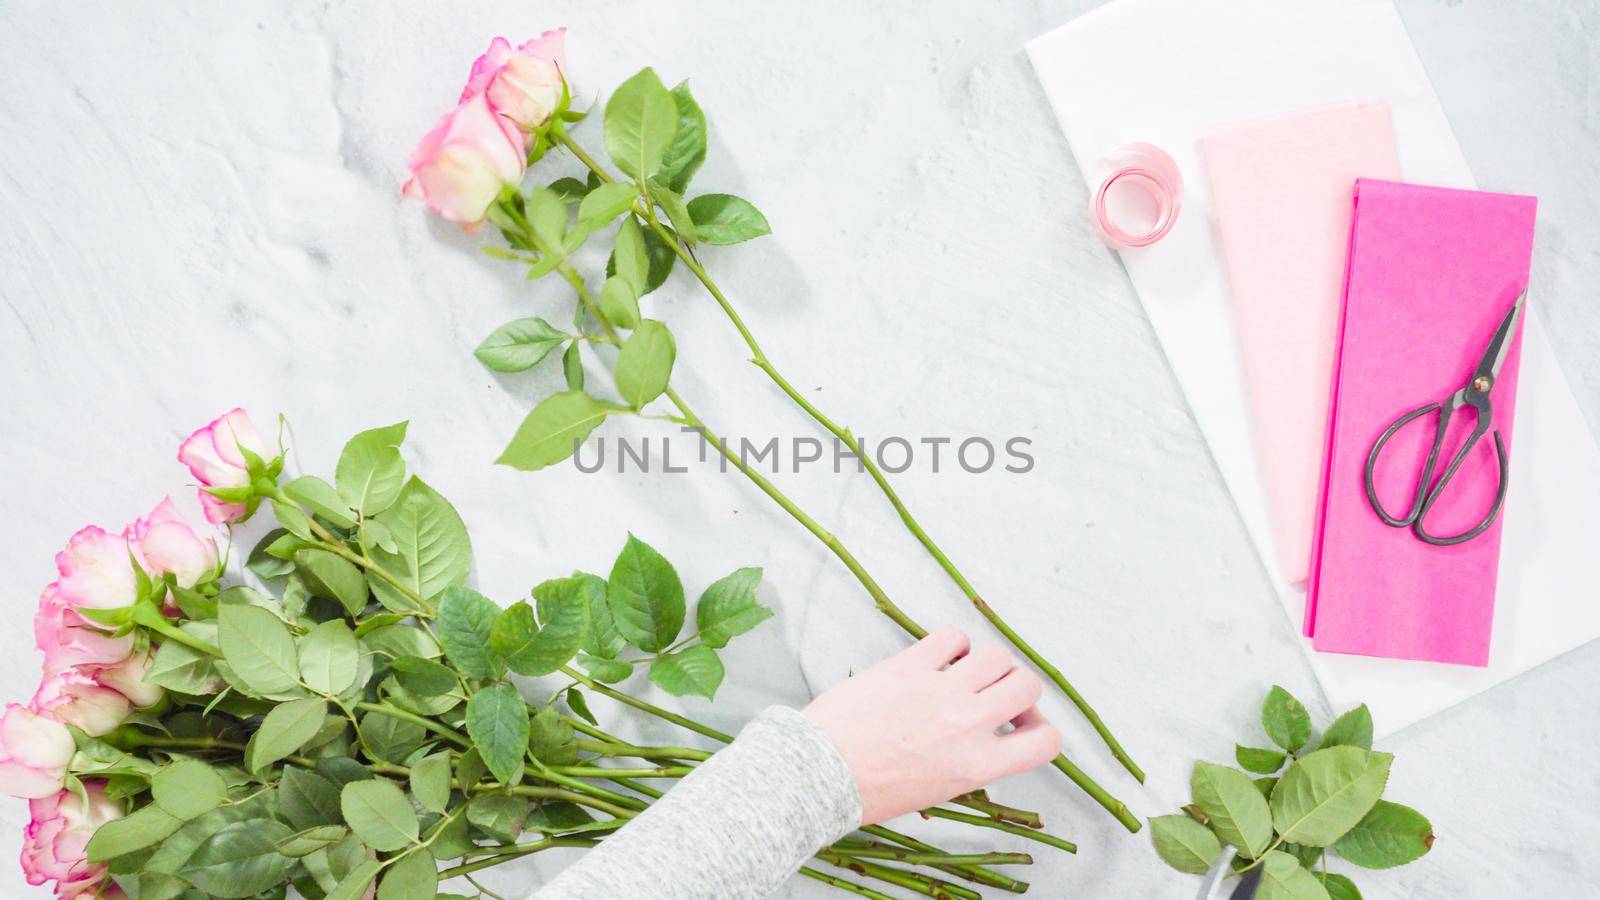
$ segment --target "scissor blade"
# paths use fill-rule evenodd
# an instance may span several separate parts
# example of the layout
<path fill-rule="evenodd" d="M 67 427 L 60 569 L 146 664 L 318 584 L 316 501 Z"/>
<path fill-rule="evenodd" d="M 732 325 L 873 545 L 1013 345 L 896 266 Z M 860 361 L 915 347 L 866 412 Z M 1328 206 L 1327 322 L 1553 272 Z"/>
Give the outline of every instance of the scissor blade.
<path fill-rule="evenodd" d="M 1497 378 L 1511 345 L 1510 337 L 1514 333 L 1521 316 L 1527 294 L 1525 287 L 1500 324 L 1488 346 L 1475 372 L 1475 377 L 1488 375 L 1491 379 Z"/>

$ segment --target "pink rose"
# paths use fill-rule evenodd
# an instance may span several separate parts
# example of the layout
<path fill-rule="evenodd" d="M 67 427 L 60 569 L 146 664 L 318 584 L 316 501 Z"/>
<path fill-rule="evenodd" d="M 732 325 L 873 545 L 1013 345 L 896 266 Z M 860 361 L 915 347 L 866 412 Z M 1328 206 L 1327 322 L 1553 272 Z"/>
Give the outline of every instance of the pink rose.
<path fill-rule="evenodd" d="M 43 798 L 61 791 L 67 767 L 75 751 L 75 741 L 62 723 L 17 704 L 9 704 L 0 718 L 0 792 L 22 798 Z"/>
<path fill-rule="evenodd" d="M 131 713 L 131 701 L 119 691 L 100 682 L 96 672 L 86 667 L 65 670 L 43 680 L 30 706 L 40 714 L 61 723 L 73 725 L 92 737 L 100 737 L 116 729 Z"/>
<path fill-rule="evenodd" d="M 235 408 L 192 434 L 180 447 L 178 459 L 187 466 L 203 487 L 243 488 L 250 486 L 250 478 L 240 446 L 265 459 L 270 455 L 253 424 L 242 409 Z M 250 510 L 246 502 L 226 502 L 203 489 L 198 492 L 207 520 L 213 524 L 225 524 L 244 520 Z"/>
<path fill-rule="evenodd" d="M 424 136 L 407 164 L 411 175 L 403 187 L 404 196 L 421 199 L 444 219 L 472 227 L 483 220 L 490 206 L 505 186 L 521 181 L 526 163 L 522 134 L 513 122 L 495 112 L 482 91 L 468 97 Z"/>
<path fill-rule="evenodd" d="M 56 584 L 61 597 L 74 608 L 112 609 L 130 605 L 137 599 L 137 586 L 128 539 L 123 535 L 110 533 L 92 524 L 80 530 L 70 538 L 67 547 L 55 556 L 60 579 Z"/>
<path fill-rule="evenodd" d="M 209 537 L 202 538 L 184 521 L 169 498 L 164 500 L 146 517 L 131 524 L 125 532 L 134 555 L 145 570 L 155 577 L 171 573 L 179 587 L 190 588 L 215 576 L 218 562 L 218 552 L 215 540 Z"/>
<path fill-rule="evenodd" d="M 145 677 L 154 662 L 148 652 L 140 651 L 112 664 L 80 667 L 79 670 L 102 686 L 114 690 L 124 696 L 134 707 L 145 708 L 153 706 L 163 698 L 164 692 L 160 686 L 146 682 Z"/>
<path fill-rule="evenodd" d="M 52 795 L 30 800 L 31 821 L 25 829 L 21 864 L 28 883 L 37 886 L 49 881 L 56 881 L 55 895 L 62 898 L 96 897 L 103 898 L 123 897 L 121 891 L 114 886 L 101 887 L 107 871 L 106 866 L 89 864 L 86 857 L 86 847 L 94 832 L 103 824 L 124 817 L 121 805 L 106 795 L 103 782 L 87 780 L 84 784 L 87 803 L 73 792 L 64 790 Z"/>
<path fill-rule="evenodd" d="M 52 583 L 44 590 L 34 621 L 36 646 L 45 653 L 44 673 L 48 676 L 79 665 L 107 665 L 125 660 L 133 650 L 133 636 L 113 637 L 98 630 L 77 613 L 61 594 L 57 583 Z"/>
<path fill-rule="evenodd" d="M 461 98 L 463 102 L 475 94 L 484 93 L 494 111 L 525 128 L 536 128 L 546 123 L 559 107 L 565 92 L 564 28 L 546 32 L 537 38 L 530 39 L 514 50 L 504 37 L 495 37 L 486 52 L 475 61 Z"/>

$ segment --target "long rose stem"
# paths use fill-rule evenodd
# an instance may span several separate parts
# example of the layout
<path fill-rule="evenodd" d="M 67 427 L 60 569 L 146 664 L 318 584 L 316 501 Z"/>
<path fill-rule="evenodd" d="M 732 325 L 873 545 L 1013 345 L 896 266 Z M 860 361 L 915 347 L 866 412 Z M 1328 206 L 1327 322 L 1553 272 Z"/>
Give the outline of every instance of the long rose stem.
<path fill-rule="evenodd" d="M 839 439 L 857 456 L 908 529 L 966 596 L 978 612 L 998 630 L 1063 692 L 1088 720 L 1119 762 L 1142 784 L 1146 776 L 1111 733 L 1098 714 L 1058 669 L 1022 638 L 984 599 L 911 513 L 875 462 L 849 428 L 838 425 L 791 385 L 770 360 L 731 303 L 699 262 L 666 227 L 653 217 L 639 216 L 640 224 L 652 229 L 674 252 L 713 298 L 736 329 L 752 354 L 752 362 L 810 417 Z M 613 177 L 597 163 L 566 132 L 557 132 L 558 140 L 603 181 L 610 182 Z"/>
<path fill-rule="evenodd" d="M 854 556 L 832 533 L 825 529 L 759 472 L 752 468 L 701 420 L 674 389 L 669 386 L 663 392 L 679 410 L 687 424 L 717 448 L 721 455 L 824 544 L 853 574 L 873 599 L 877 609 L 913 637 L 920 639 L 928 632 L 895 604 Z M 1110 794 L 1062 754 L 1051 763 L 1110 813 L 1130 832 L 1137 832 L 1142 827 L 1123 802 Z M 617 339 L 616 331 L 593 300 L 581 276 L 564 262 L 556 267 L 577 292 L 581 303 L 590 309 L 612 341 Z M 563 140 L 571 149 L 578 146 L 563 135 Z"/>

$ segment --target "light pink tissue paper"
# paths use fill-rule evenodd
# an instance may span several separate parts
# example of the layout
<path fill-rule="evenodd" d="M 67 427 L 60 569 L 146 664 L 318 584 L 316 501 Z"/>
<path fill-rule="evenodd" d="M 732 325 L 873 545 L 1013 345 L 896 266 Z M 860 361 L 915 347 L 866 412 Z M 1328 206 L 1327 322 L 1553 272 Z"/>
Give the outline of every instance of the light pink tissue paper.
<path fill-rule="evenodd" d="M 1347 103 L 1213 131 L 1202 141 L 1249 389 L 1255 439 L 1270 506 L 1274 546 L 1284 577 L 1293 585 L 1307 580 L 1327 424 L 1327 406 L 1350 226 L 1351 194 L 1357 177 L 1399 179 L 1400 171 L 1389 107 L 1387 103 Z"/>
<path fill-rule="evenodd" d="M 1488 663 L 1504 514 L 1478 538 L 1446 548 L 1422 543 L 1409 530 L 1386 526 L 1368 505 L 1363 474 L 1371 446 L 1394 419 L 1426 403 L 1440 401 L 1466 384 L 1498 325 L 1528 282 L 1537 200 L 1532 197 L 1363 180 L 1357 182 L 1320 508 L 1306 608 L 1306 631 L 1318 651 L 1484 666 Z M 1491 507 L 1497 480 L 1492 433 L 1480 441 L 1429 519 L 1430 532 L 1449 536 L 1472 526 Z M 1405 426 L 1387 449 L 1373 479 L 1390 510 L 1407 509 L 1437 420 L 1427 415 Z M 1513 433 L 1522 330 L 1519 326 L 1491 398 L 1494 422 L 1512 459 L 1517 455 Z M 1441 453 L 1453 453 L 1473 424 L 1470 410 L 1457 413 Z"/>

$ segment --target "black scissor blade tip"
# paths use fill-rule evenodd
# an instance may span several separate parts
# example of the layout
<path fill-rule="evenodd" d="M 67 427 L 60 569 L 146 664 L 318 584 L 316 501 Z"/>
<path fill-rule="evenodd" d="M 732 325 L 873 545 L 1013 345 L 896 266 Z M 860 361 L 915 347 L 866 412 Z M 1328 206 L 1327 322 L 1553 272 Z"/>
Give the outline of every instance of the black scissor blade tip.
<path fill-rule="evenodd" d="M 1510 337 L 1514 334 L 1523 310 L 1528 291 L 1525 287 L 1517 298 L 1497 329 L 1478 367 L 1478 374 L 1487 374 L 1493 377 L 1498 376 L 1507 356 L 1511 344 Z"/>

